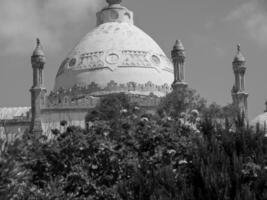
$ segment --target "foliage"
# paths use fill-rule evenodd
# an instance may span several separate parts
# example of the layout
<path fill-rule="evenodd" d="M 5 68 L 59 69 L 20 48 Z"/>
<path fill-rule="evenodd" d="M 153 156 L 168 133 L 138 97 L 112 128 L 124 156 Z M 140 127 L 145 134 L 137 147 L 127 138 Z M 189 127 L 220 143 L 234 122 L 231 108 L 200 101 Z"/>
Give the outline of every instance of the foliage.
<path fill-rule="evenodd" d="M 24 194 L 26 187 L 27 189 L 27 184 L 29 176 L 29 171 L 23 166 L 25 161 L 25 156 L 26 144 L 18 139 L 17 139 L 11 143 L 7 141 L 0 139 L 0 145 L 1 149 L 0 150 L 0 199 L 15 199 L 19 197 Z"/>
<path fill-rule="evenodd" d="M 128 111 L 131 106 L 132 106 L 130 102 L 129 98 L 126 94 L 122 93 L 117 93 L 119 94 L 111 94 L 106 97 L 101 99 L 99 103 L 96 107 L 96 108 L 91 111 L 91 113 L 90 111 L 86 117 L 86 121 L 103 120 L 109 120 L 118 118 L 122 109 L 127 109 Z"/>
<path fill-rule="evenodd" d="M 207 104 L 206 100 L 199 95 L 196 91 L 187 87 L 183 87 L 185 88 L 181 88 L 178 90 L 174 90 L 164 98 L 163 99 L 160 104 L 158 108 L 158 112 L 161 116 L 164 114 L 166 114 L 174 118 L 178 118 L 182 112 L 187 112 L 192 110 L 195 109 L 201 112 L 206 108 L 206 104 Z"/>
<path fill-rule="evenodd" d="M 76 127 L 67 127 L 64 132 L 54 131 L 55 140 L 48 140 L 44 137 L 37 137 L 27 134 L 21 139 L 12 144 L 6 144 L 4 150 L 0 157 L 0 199 L 61 199 L 124 200 L 225 200 L 262 200 L 267 199 L 267 173 L 266 140 L 263 134 L 247 128 L 240 123 L 234 131 L 225 126 L 215 127 L 214 118 L 227 118 L 227 113 L 223 114 L 223 108 L 214 104 L 209 107 L 202 107 L 205 114 L 200 121 L 186 116 L 171 115 L 168 109 L 162 117 L 147 114 L 140 108 L 135 105 L 131 105 L 125 97 L 120 95 L 105 98 L 94 111 L 88 114 L 87 119 L 91 123 L 87 130 Z"/>

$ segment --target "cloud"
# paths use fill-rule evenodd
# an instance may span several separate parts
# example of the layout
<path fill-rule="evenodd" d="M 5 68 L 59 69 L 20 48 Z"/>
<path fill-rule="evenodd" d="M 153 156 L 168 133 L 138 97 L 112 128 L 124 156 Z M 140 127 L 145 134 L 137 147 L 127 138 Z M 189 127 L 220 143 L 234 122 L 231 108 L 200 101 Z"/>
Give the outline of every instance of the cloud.
<path fill-rule="evenodd" d="M 40 37 L 42 41 L 49 50 L 55 52 L 62 48 L 63 37 L 66 32 L 76 31 L 69 28 L 73 24 L 77 23 L 85 19 L 95 24 L 95 18 L 87 16 L 89 15 L 93 16 L 103 2 L 99 0 L 0 0 L 0 44 L 2 53 L 15 54 L 24 54 L 26 49 L 29 44 L 32 44 L 36 37 Z"/>
<path fill-rule="evenodd" d="M 267 0 L 252 0 L 243 4 L 238 8 L 232 11 L 226 18 L 227 21 L 235 21 L 239 23 L 241 23 L 244 28 L 246 34 L 251 38 L 256 41 L 259 45 L 263 46 L 267 46 Z"/>

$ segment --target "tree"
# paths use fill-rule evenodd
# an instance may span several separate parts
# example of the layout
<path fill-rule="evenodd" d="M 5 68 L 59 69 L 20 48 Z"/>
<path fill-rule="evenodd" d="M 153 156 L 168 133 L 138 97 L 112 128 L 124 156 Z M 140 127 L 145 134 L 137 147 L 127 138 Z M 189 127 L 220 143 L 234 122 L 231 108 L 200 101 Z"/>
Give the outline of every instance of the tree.
<path fill-rule="evenodd" d="M 158 112 L 161 116 L 165 114 L 166 114 L 175 118 L 178 118 L 182 112 L 187 112 L 192 110 L 195 109 L 201 112 L 205 109 L 206 105 L 206 100 L 203 98 L 198 94 L 197 94 L 195 90 L 185 87 L 178 90 L 174 90 L 164 98 L 163 99 L 160 104 L 158 108 Z"/>
<path fill-rule="evenodd" d="M 117 93 L 119 94 L 111 94 L 105 97 L 101 98 L 100 102 L 96 107 L 96 108 L 89 112 L 86 117 L 86 121 L 103 120 L 110 120 L 116 118 L 120 115 L 120 112 L 124 109 L 128 111 L 132 106 L 132 105 L 129 98 L 126 94 L 122 93 Z"/>

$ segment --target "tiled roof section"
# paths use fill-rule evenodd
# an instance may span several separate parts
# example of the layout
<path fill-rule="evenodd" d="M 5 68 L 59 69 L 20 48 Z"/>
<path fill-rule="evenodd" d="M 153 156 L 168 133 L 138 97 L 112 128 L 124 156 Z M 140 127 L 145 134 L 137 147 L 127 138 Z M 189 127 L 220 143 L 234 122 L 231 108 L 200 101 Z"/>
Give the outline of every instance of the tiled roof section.
<path fill-rule="evenodd" d="M 31 108 L 29 107 L 3 107 L 5 108 L 0 108 L 0 120 L 8 120 L 13 119 L 26 118 L 28 116 L 28 112 L 29 112 Z"/>

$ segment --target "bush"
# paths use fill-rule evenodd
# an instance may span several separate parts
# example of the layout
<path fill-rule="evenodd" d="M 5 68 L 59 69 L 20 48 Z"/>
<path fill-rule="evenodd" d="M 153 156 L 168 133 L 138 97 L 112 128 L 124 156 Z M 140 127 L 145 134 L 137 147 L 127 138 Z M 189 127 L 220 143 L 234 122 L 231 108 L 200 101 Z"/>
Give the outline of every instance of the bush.
<path fill-rule="evenodd" d="M 173 91 L 164 98 L 162 100 L 158 108 L 158 112 L 160 116 L 164 115 L 165 114 L 173 117 L 174 118 L 178 118 L 182 112 L 187 112 L 195 109 L 202 113 L 206 107 L 206 100 L 199 95 L 195 90 L 185 87 L 179 90 L 175 90 Z"/>
<path fill-rule="evenodd" d="M 120 114 L 121 110 L 126 109 L 124 110 L 128 110 L 134 105 L 131 105 L 129 98 L 126 94 L 122 93 L 117 93 L 119 94 L 111 94 L 103 98 L 101 98 L 100 103 L 96 106 L 95 110 L 94 108 L 91 112 L 90 111 L 86 117 L 86 121 L 103 120 L 109 120 L 118 118 L 118 117 Z"/>
<path fill-rule="evenodd" d="M 141 109 L 128 103 L 124 97 L 112 96 L 107 100 L 103 100 L 95 110 L 96 115 L 89 114 L 91 124 L 86 131 L 78 127 L 68 127 L 64 133 L 56 132 L 54 141 L 43 138 L 37 138 L 26 134 L 24 138 L 13 144 L 6 145 L 5 150 L 1 155 L 0 164 L 1 169 L 0 178 L 0 199 L 57 199 L 144 200 L 155 200 L 159 199 L 170 200 L 208 200 L 223 199 L 236 200 L 240 199 L 263 200 L 267 198 L 266 143 L 263 133 L 255 133 L 250 129 L 239 125 L 234 132 L 225 125 L 218 129 L 214 124 L 214 117 L 219 116 L 217 112 L 197 122 L 187 121 L 176 116 L 176 119 L 167 115 L 159 117 L 144 113 Z M 103 110 L 101 104 L 106 105 L 107 109 Z M 210 111 L 217 109 L 215 105 Z"/>

